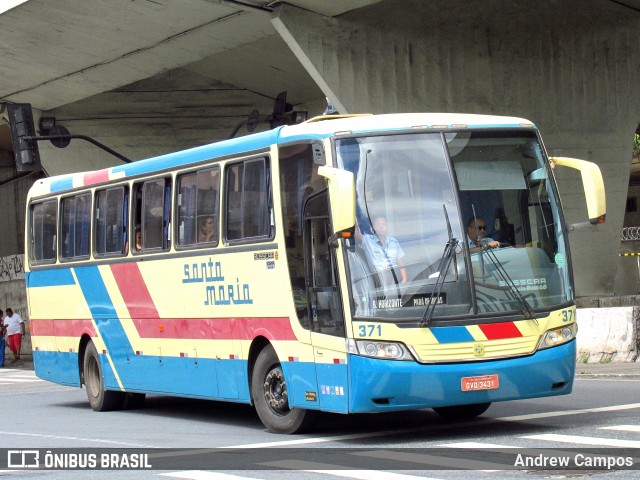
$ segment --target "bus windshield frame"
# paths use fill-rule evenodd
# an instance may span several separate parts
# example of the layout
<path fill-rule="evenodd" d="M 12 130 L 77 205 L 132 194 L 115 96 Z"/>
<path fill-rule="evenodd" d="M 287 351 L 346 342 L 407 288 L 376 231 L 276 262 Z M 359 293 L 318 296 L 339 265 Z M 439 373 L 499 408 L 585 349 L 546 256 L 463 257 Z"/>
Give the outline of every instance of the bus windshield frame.
<path fill-rule="evenodd" d="M 356 218 L 355 239 L 346 241 L 345 251 L 354 320 L 374 320 L 400 323 L 422 321 L 461 321 L 492 317 L 534 318 L 573 302 L 573 284 L 565 226 L 555 180 L 537 130 L 532 128 L 442 130 L 338 137 L 333 144 L 338 167 L 354 173 L 356 185 Z"/>

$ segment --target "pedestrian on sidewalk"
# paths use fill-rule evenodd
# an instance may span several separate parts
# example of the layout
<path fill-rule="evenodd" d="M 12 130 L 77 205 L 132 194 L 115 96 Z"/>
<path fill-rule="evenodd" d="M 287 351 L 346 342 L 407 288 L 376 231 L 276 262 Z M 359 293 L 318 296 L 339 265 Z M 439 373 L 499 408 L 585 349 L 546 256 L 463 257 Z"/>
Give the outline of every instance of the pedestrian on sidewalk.
<path fill-rule="evenodd" d="M 0 308 L 0 367 L 4 367 L 5 355 L 5 339 L 6 329 L 4 323 L 4 319 L 3 312 Z"/>
<path fill-rule="evenodd" d="M 6 315 L 4 319 L 4 324 L 7 331 L 8 345 L 14 356 L 14 360 L 10 363 L 14 363 L 20 360 L 21 340 L 25 333 L 25 325 L 23 320 L 19 314 L 13 312 L 11 308 L 7 307 L 6 310 Z"/>

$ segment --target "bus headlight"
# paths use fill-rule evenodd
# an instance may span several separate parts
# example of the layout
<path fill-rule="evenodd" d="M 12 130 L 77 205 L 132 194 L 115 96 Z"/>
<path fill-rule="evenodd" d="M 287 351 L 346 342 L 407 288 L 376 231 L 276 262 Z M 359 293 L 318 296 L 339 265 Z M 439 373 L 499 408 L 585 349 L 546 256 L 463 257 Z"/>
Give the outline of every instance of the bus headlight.
<path fill-rule="evenodd" d="M 578 329 L 577 323 L 573 323 L 573 324 L 548 330 L 541 338 L 538 349 L 543 349 L 552 347 L 566 343 L 574 339 L 576 336 Z"/>
<path fill-rule="evenodd" d="M 347 339 L 347 352 L 350 353 L 363 356 L 382 359 L 403 360 L 413 360 L 413 358 L 406 347 L 401 342 L 392 342 L 369 340 L 361 340 Z"/>

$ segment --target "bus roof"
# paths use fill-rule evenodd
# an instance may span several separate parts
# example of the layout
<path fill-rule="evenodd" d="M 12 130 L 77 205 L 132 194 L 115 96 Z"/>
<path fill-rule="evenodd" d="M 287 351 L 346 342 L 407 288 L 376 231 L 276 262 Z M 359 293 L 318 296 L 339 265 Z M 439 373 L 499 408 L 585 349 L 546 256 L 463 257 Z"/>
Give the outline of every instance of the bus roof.
<path fill-rule="evenodd" d="M 168 169 L 215 158 L 267 149 L 274 144 L 281 144 L 305 140 L 318 140 L 346 133 L 355 134 L 377 133 L 393 131 L 405 131 L 412 128 L 422 128 L 426 130 L 438 130 L 468 128 L 536 128 L 531 122 L 523 118 L 469 114 L 438 113 L 414 113 L 404 114 L 365 115 L 346 117 L 327 117 L 315 119 L 296 125 L 280 127 L 267 131 L 222 141 L 100 170 L 63 175 L 38 180 L 31 189 L 30 196 L 38 196 L 105 182 Z"/>

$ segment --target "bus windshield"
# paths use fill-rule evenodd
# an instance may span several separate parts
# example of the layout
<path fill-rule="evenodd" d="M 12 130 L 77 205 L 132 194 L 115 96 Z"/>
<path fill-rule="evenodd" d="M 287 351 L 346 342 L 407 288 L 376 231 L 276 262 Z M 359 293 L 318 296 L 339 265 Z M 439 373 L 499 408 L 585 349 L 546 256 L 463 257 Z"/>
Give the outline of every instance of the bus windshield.
<path fill-rule="evenodd" d="M 346 250 L 351 282 L 351 294 L 355 317 L 368 317 L 393 321 L 425 321 L 512 312 L 526 317 L 572 300 L 568 259 L 556 191 L 536 133 L 530 129 L 495 130 L 491 129 L 438 133 L 414 133 L 341 139 L 336 141 L 337 158 L 341 167 L 354 173 L 356 180 L 356 234 Z"/>

